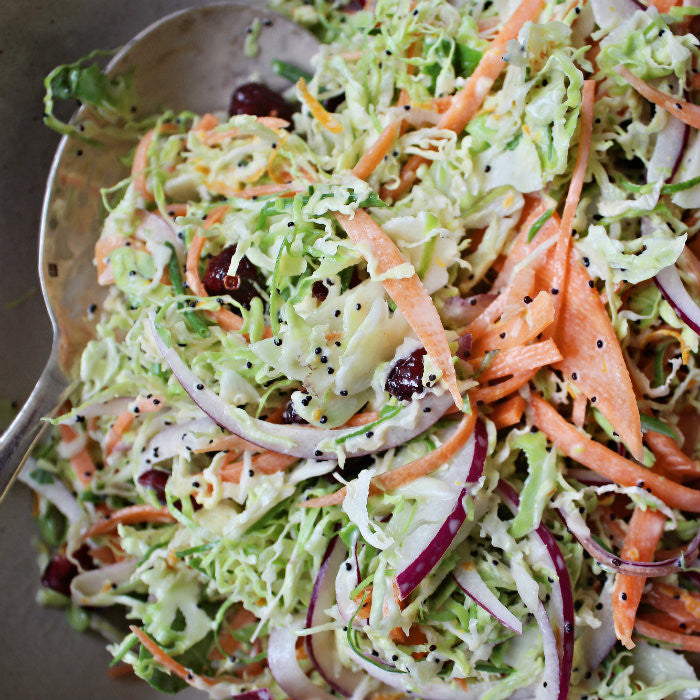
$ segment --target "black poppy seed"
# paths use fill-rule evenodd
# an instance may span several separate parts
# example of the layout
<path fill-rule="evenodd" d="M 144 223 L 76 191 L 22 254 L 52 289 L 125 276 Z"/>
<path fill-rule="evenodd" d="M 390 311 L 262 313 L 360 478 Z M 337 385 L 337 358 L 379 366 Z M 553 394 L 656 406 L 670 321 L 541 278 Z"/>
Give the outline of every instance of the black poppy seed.
<path fill-rule="evenodd" d="M 499 335 L 500 338 L 503 339 L 506 337 L 506 332 L 501 332 Z"/>
<path fill-rule="evenodd" d="M 576 372 L 573 372 L 571 375 L 572 380 L 576 381 L 578 378 L 578 376 Z"/>
<path fill-rule="evenodd" d="M 328 419 L 327 416 L 324 415 L 323 414 L 319 420 L 319 421 L 321 424 L 325 424 L 326 423 Z"/>
<path fill-rule="evenodd" d="M 133 409 L 133 413 L 137 414 L 140 413 L 140 409 L 138 407 L 134 407 Z"/>
<path fill-rule="evenodd" d="M 308 396 L 301 400 L 302 405 L 307 406 L 309 405 L 311 401 L 311 397 L 309 396 Z"/>
<path fill-rule="evenodd" d="M 77 157 L 78 156 L 82 156 L 83 154 L 83 153 L 82 149 L 78 149 L 76 152 Z"/>
<path fill-rule="evenodd" d="M 417 16 L 419 14 L 419 10 L 418 9 L 414 9 L 412 13 L 414 15 L 412 16 Z"/>
<path fill-rule="evenodd" d="M 470 305 L 474 306 L 478 303 L 477 302 L 476 298 L 471 298 L 469 302 L 470 304 Z"/>
<path fill-rule="evenodd" d="M 280 338 L 275 338 L 273 341 L 274 345 L 279 347 L 280 346 L 282 345 L 282 339 Z"/>
<path fill-rule="evenodd" d="M 365 435 L 368 439 L 372 438 L 374 434 L 373 431 L 367 431 Z"/>
<path fill-rule="evenodd" d="M 434 374 L 430 374 L 428 378 L 431 382 L 435 381 L 436 377 L 436 375 Z"/>
<path fill-rule="evenodd" d="M 435 651 L 437 647 L 433 644 L 434 645 L 430 645 L 429 650 L 430 652 Z"/>
<path fill-rule="evenodd" d="M 595 609 L 598 610 L 602 610 L 603 608 L 603 604 L 599 602 L 599 603 L 596 604 Z"/>
<path fill-rule="evenodd" d="M 431 412 L 431 408 L 429 407 L 424 407 L 423 410 L 424 413 L 429 413 Z"/>
<path fill-rule="evenodd" d="M 97 309 L 97 305 L 93 303 L 89 305 L 88 310 L 89 313 L 94 313 Z"/>
<path fill-rule="evenodd" d="M 200 383 L 201 384 L 197 384 L 196 388 L 201 391 L 202 390 L 204 389 L 204 385 Z"/>
<path fill-rule="evenodd" d="M 318 457 L 322 455 L 323 454 L 322 451 L 318 450 L 315 450 L 314 453 L 314 455 Z"/>
<path fill-rule="evenodd" d="M 387 56 L 391 56 L 392 54 L 393 53 L 389 50 L 387 49 L 386 48 L 385 53 Z"/>
<path fill-rule="evenodd" d="M 581 9 L 580 7 L 576 7 L 575 9 L 575 13 L 578 15 L 579 13 L 580 15 Z"/>
<path fill-rule="evenodd" d="M 192 673 L 188 672 L 186 675 L 187 680 L 192 680 L 194 677 Z"/>
<path fill-rule="evenodd" d="M 345 567 L 347 571 L 351 571 L 352 569 L 353 568 L 351 563 L 350 562 L 346 562 L 345 565 Z"/>
<path fill-rule="evenodd" d="M 341 347 L 341 342 L 339 341 L 335 341 L 334 344 L 337 347 Z"/>
<path fill-rule="evenodd" d="M 129 276 L 134 276 L 136 275 L 136 271 L 135 270 L 131 270 L 130 272 L 129 270 Z"/>
<path fill-rule="evenodd" d="M 253 365 L 252 366 L 252 362 L 248 361 L 246 363 L 246 367 L 247 369 L 251 369 Z"/>
<path fill-rule="evenodd" d="M 320 362 L 324 364 L 326 364 L 328 361 L 328 357 L 324 355 L 320 357 Z"/>
<path fill-rule="evenodd" d="M 404 110 L 406 111 L 410 111 L 411 107 L 411 105 L 404 105 Z"/>
<path fill-rule="evenodd" d="M 564 626 L 565 632 L 570 633 L 572 630 L 572 626 L 570 622 L 566 622 Z"/>
<path fill-rule="evenodd" d="M 548 687 L 547 686 L 547 681 L 544 681 L 542 685 L 543 685 L 544 688 Z"/>
<path fill-rule="evenodd" d="M 592 673 L 589 671 L 585 673 L 584 677 L 587 681 L 588 680 L 592 677 Z"/>
<path fill-rule="evenodd" d="M 327 372 L 329 375 L 334 373 L 334 368 L 330 367 L 328 367 Z"/>
<path fill-rule="evenodd" d="M 355 306 L 356 311 L 361 309 L 361 304 L 359 303 L 358 302 Z"/>
<path fill-rule="evenodd" d="M 337 308 L 334 312 L 334 316 L 337 317 L 339 317 L 341 313 L 342 312 L 338 309 Z"/>
<path fill-rule="evenodd" d="M 493 558 L 492 563 L 494 566 L 498 566 L 499 564 L 498 560 L 494 559 Z"/>
<path fill-rule="evenodd" d="M 435 663 L 437 664 L 441 663 L 441 661 L 439 657 L 435 657 L 434 660 Z"/>
<path fill-rule="evenodd" d="M 293 221 L 289 221 L 287 225 L 288 227 L 292 227 L 294 226 L 294 222 Z"/>
<path fill-rule="evenodd" d="M 584 266 L 587 267 L 590 265 L 590 261 L 588 257 L 583 257 L 582 261 L 583 261 Z"/>
<path fill-rule="evenodd" d="M 685 622 L 680 622 L 679 625 L 680 628 L 685 630 L 687 626 Z"/>
<path fill-rule="evenodd" d="M 680 110 L 682 109 L 682 105 L 680 103 L 676 103 L 675 105 L 676 109 Z"/>
<path fill-rule="evenodd" d="M 529 304 L 532 303 L 532 298 L 528 295 L 524 297 L 523 300 L 525 304 Z"/>
<path fill-rule="evenodd" d="M 592 404 L 597 402 L 597 396 L 592 396 L 590 400 Z"/>
<path fill-rule="evenodd" d="M 481 406 L 484 405 L 484 401 L 482 399 L 478 399 L 476 402 L 477 406 Z"/>
<path fill-rule="evenodd" d="M 596 341 L 596 345 L 598 348 L 602 348 L 604 344 L 603 340 L 599 339 Z"/>
<path fill-rule="evenodd" d="M 399 656 L 395 654 L 393 655 L 392 656 L 392 661 L 396 662 L 397 660 L 398 662 Z"/>
<path fill-rule="evenodd" d="M 192 487 L 195 488 L 199 488 L 200 484 L 199 482 L 195 480 L 195 481 L 192 482 Z"/>
<path fill-rule="evenodd" d="M 484 169 L 485 172 L 490 172 L 491 168 L 491 166 L 487 164 Z"/>
<path fill-rule="evenodd" d="M 248 472 L 249 477 L 253 477 L 254 475 L 254 471 L 253 469 L 249 469 Z"/>
<path fill-rule="evenodd" d="M 627 599 L 627 595 L 624 591 L 620 593 L 620 596 L 621 600 L 626 601 Z"/>
<path fill-rule="evenodd" d="M 590 288 L 593 288 L 595 286 L 593 281 L 591 280 L 589 280 L 588 284 Z"/>

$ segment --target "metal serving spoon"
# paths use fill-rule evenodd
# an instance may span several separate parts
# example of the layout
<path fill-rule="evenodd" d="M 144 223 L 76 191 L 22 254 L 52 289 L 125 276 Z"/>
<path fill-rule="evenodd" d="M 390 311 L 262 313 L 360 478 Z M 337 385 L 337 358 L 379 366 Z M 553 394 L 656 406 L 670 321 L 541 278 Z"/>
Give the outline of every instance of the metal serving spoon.
<path fill-rule="evenodd" d="M 133 141 L 113 141 L 94 147 L 64 136 L 59 144 L 47 183 L 40 230 L 39 273 L 43 294 L 53 328 L 53 342 L 48 362 L 27 402 L 0 439 L 0 501 L 4 496 L 47 424 L 40 419 L 54 412 L 71 387 L 71 371 L 89 339 L 94 336 L 92 305 L 100 305 L 106 290 L 97 285 L 93 263 L 94 245 L 102 224 L 100 188 L 113 185 L 128 174 L 117 158 L 127 154 L 134 145 Z M 259 80 L 279 91 L 290 84 L 271 70 L 272 58 L 290 58 L 295 65 L 306 69 L 318 46 L 316 39 L 297 24 L 274 13 L 246 5 L 218 3 L 173 13 L 148 26 L 116 54 L 106 69 L 111 76 L 134 70 L 137 116 L 144 116 L 168 109 L 199 112 L 227 110 L 233 89 L 246 81 Z M 261 23 L 255 56 L 245 57 L 244 44 L 249 30 L 257 19 Z M 84 114 L 82 107 L 73 118 L 78 123 Z"/>

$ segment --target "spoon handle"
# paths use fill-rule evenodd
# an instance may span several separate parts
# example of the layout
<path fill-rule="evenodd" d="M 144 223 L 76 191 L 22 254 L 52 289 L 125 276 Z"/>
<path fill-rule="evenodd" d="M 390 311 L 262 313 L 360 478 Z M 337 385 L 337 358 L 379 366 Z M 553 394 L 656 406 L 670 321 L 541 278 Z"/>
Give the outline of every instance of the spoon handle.
<path fill-rule="evenodd" d="M 47 424 L 42 418 L 52 413 L 60 402 L 70 383 L 68 379 L 60 367 L 58 359 L 58 341 L 55 337 L 51 353 L 44 369 L 35 387 L 27 401 L 6 431 L 0 437 L 0 502 L 4 498 L 13 482 Z"/>

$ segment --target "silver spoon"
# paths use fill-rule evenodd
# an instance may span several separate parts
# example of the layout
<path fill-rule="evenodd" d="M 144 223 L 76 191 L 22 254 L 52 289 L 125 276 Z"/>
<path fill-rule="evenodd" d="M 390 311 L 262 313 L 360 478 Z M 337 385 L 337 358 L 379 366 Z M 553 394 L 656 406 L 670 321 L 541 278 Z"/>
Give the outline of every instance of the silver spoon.
<path fill-rule="evenodd" d="M 27 402 L 0 439 L 0 501 L 4 496 L 47 424 L 41 419 L 55 411 L 71 388 L 71 372 L 87 341 L 95 335 L 90 307 L 103 301 L 106 290 L 98 286 L 93 262 L 94 244 L 101 227 L 100 188 L 114 185 L 128 173 L 117 159 L 134 147 L 134 141 L 114 141 L 94 147 L 64 136 L 59 144 L 47 183 L 40 229 L 39 269 L 42 291 L 53 328 L 53 342 L 48 362 Z M 290 58 L 295 65 L 306 69 L 319 44 L 315 38 L 294 22 L 266 10 L 230 3 L 218 3 L 173 13 L 148 26 L 116 54 L 106 69 L 111 76 L 133 70 L 138 114 L 144 116 L 168 109 L 202 112 L 227 110 L 233 88 L 254 78 L 279 91 L 290 84 L 271 70 L 272 58 Z M 256 20 L 261 23 L 255 56 L 245 57 L 244 46 L 248 31 Z M 85 114 L 82 107 L 73 118 L 78 123 Z"/>

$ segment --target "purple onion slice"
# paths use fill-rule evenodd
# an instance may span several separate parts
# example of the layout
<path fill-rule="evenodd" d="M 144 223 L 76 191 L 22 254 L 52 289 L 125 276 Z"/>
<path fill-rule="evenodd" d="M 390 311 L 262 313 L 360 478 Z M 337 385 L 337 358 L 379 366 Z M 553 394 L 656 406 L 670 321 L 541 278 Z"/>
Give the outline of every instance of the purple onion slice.
<path fill-rule="evenodd" d="M 569 691 L 572 668 L 574 647 L 574 631 L 575 619 L 573 593 L 569 573 L 559 547 L 551 532 L 541 523 L 528 537 L 532 539 L 538 539 L 545 548 L 552 567 L 557 575 L 558 581 L 552 584 L 555 605 L 553 605 L 555 625 L 561 630 L 560 645 L 560 671 L 558 700 L 567 700 Z M 497 489 L 503 500 L 513 513 L 517 513 L 519 505 L 519 497 L 513 488 L 505 481 L 500 480 Z"/>
<path fill-rule="evenodd" d="M 347 550 L 339 536 L 335 536 L 328 545 L 315 581 L 307 614 L 306 629 L 322 625 L 332 620 L 325 611 L 336 603 L 335 581 L 340 565 L 346 559 Z M 343 667 L 339 664 L 335 655 L 334 631 L 323 631 L 305 637 L 306 651 L 316 669 L 332 689 L 346 697 L 350 696 L 365 675 Z"/>
<path fill-rule="evenodd" d="M 296 655 L 296 643 L 298 638 L 291 629 L 275 627 L 271 630 L 267 650 L 268 654 L 267 659 L 271 674 L 282 690 L 293 700 L 335 700 L 334 696 L 312 683 L 300 667 Z M 297 623 L 300 627 L 304 625 Z"/>
<path fill-rule="evenodd" d="M 252 690 L 232 696 L 232 700 L 274 700 L 270 692 L 266 687 L 262 689 Z M 310 700 L 314 700 L 311 697 Z"/>
<path fill-rule="evenodd" d="M 397 420 L 394 424 L 390 418 L 382 427 L 386 426 L 384 443 L 373 447 L 367 447 L 367 437 L 355 427 L 340 429 L 322 429 L 297 425 L 273 424 L 252 417 L 238 409 L 230 407 L 218 396 L 204 385 L 186 365 L 174 349 L 169 347 L 158 332 L 155 322 L 155 316 L 151 313 L 149 317 L 150 329 L 159 352 L 189 396 L 200 409 L 220 426 L 256 445 L 269 450 L 305 459 L 337 459 L 336 451 L 324 449 L 323 444 L 333 444 L 338 440 L 345 440 L 341 446 L 348 457 L 361 456 L 403 444 L 422 433 L 434 424 L 454 402 L 447 391 L 437 395 L 429 389 L 416 400 L 420 409 L 412 426 L 404 427 Z"/>
<path fill-rule="evenodd" d="M 451 575 L 464 592 L 481 607 L 504 626 L 518 634 L 522 634 L 522 623 L 495 595 L 488 587 L 470 561 L 457 566 Z"/>
<path fill-rule="evenodd" d="M 700 334 L 700 308 L 687 291 L 682 281 L 675 265 L 669 265 L 658 272 L 654 280 L 665 299 L 684 323 L 695 332 Z"/>
<path fill-rule="evenodd" d="M 592 558 L 602 565 L 619 573 L 632 576 L 655 577 L 665 576 L 683 572 L 688 565 L 697 559 L 700 548 L 700 529 L 696 534 L 680 555 L 681 556 L 655 562 L 633 561 L 615 555 L 609 552 L 593 538 L 592 534 L 585 521 L 577 509 L 565 510 L 561 507 L 558 511 L 569 530 Z"/>
<path fill-rule="evenodd" d="M 398 572 L 396 579 L 400 598 L 405 599 L 421 582 L 440 561 L 454 540 L 467 516 L 463 501 L 470 490 L 468 486 L 478 481 L 482 475 L 487 452 L 488 438 L 484 422 L 477 419 L 474 431 L 465 445 L 450 461 L 450 465 L 442 477 L 449 486 L 456 483 L 461 485 L 457 491 L 453 507 L 436 531 L 429 532 L 427 541 L 418 543 L 420 550 L 418 555 Z"/>
<path fill-rule="evenodd" d="M 495 294 L 479 294 L 465 298 L 457 296 L 450 297 L 445 300 L 441 312 L 441 316 L 443 320 L 456 327 L 465 327 L 481 314 L 491 303 L 498 296 Z"/>

